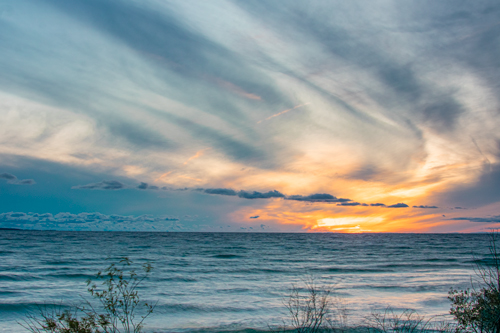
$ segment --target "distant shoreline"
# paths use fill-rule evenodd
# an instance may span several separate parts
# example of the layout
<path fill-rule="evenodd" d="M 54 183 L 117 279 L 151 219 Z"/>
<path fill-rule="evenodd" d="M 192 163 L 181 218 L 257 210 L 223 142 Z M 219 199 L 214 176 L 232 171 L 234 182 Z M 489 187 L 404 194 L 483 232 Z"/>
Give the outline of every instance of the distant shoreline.
<path fill-rule="evenodd" d="M 164 231 L 130 230 L 67 230 L 45 229 L 30 229 L 10 228 L 0 227 L 0 231 L 29 231 L 52 232 L 101 232 L 124 233 L 161 233 L 184 234 L 189 233 L 222 234 L 307 234 L 311 235 L 316 234 L 325 234 L 348 235 L 406 235 L 410 234 L 419 235 L 447 235 L 454 234 L 461 235 L 470 234 L 468 235 L 477 234 L 488 234 L 488 232 L 474 232 L 466 233 L 458 232 L 436 233 L 413 233 L 409 232 L 405 233 L 399 232 L 384 232 L 376 233 L 372 232 L 356 233 L 323 232 L 294 232 L 272 231 L 255 231 L 251 232 L 239 231 L 167 231 L 169 230 Z"/>

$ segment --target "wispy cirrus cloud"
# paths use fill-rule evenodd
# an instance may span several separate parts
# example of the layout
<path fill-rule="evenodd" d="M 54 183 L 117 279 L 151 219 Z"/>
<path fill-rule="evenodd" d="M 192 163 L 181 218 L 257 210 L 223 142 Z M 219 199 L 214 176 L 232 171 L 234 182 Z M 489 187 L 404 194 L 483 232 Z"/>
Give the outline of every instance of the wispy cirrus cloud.
<path fill-rule="evenodd" d="M 0 113 L 0 154 L 23 156 L 100 174 L 76 179 L 74 189 L 111 190 L 96 196 L 122 197 L 175 196 L 181 192 L 166 193 L 165 189 L 190 189 L 183 193 L 209 203 L 207 210 L 231 197 L 243 199 L 237 205 L 273 205 L 273 215 L 283 216 L 282 224 L 293 217 L 278 211 L 296 205 L 295 215 L 313 209 L 362 212 L 368 206 L 381 217 L 399 212 L 379 208 L 415 208 L 404 211 L 416 220 L 426 214 L 436 220 L 435 225 L 450 223 L 435 216 L 433 207 L 482 207 L 499 203 L 500 88 L 498 3 L 493 0 L 480 1 L 473 6 L 453 1 L 433 2 L 375 3 L 367 0 L 355 1 L 282 2 L 226 0 L 194 4 L 186 1 L 76 0 L 21 0 L 2 7 L 0 24 Z M 3 177 L 7 184 L 30 185 L 35 181 L 12 179 Z M 66 196 L 69 184 L 57 194 L 43 186 L 46 196 Z M 43 187 L 8 187 L 5 196 L 20 190 L 36 190 Z M 85 191 L 71 191 L 70 195 L 83 199 Z M 42 193 L 29 199 L 41 205 Z M 190 190 L 202 187 L 203 199 Z M 232 206 L 228 204 L 225 213 L 229 215 Z M 243 217 L 261 215 L 250 212 Z M 44 181 L 33 174 L 39 184 Z"/>

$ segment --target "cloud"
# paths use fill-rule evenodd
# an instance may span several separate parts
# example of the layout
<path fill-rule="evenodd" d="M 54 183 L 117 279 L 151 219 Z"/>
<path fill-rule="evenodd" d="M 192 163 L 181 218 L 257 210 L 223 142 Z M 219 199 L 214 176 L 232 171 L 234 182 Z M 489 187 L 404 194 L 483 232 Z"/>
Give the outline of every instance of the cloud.
<path fill-rule="evenodd" d="M 255 219 L 259 218 L 258 214 L 257 216 L 251 216 L 250 219 Z"/>
<path fill-rule="evenodd" d="M 9 173 L 3 173 L 1 174 L 0 175 L 0 179 L 15 180 L 17 179 L 17 177 Z"/>
<path fill-rule="evenodd" d="M 142 149 L 146 148 L 159 149 L 166 149 L 176 147 L 173 143 L 151 128 L 145 128 L 141 125 L 124 120 L 116 120 L 108 122 L 108 128 L 112 135 L 123 138 L 130 144 L 134 145 Z"/>
<path fill-rule="evenodd" d="M 323 191 L 365 202 L 368 198 L 360 187 L 411 190 L 426 183 L 440 199 L 416 197 L 414 202 L 432 202 L 440 207 L 477 206 L 500 201 L 498 159 L 491 151 L 499 123 L 498 110 L 500 92 L 498 4 L 493 1 L 479 2 L 473 8 L 463 3 L 406 2 L 382 8 L 371 2 L 327 1 L 305 2 L 235 1 L 193 6 L 184 1 L 150 1 L 138 6 L 136 1 L 90 0 L 11 1 L 8 21 L 1 21 L 0 94 L 16 98 L 6 112 L 0 130 L 1 151 L 36 156 L 90 170 L 108 170 L 93 177 L 75 179 L 68 187 L 84 189 L 137 189 L 110 193 L 118 203 L 120 195 L 138 197 L 138 190 L 156 190 L 152 176 L 183 168 L 182 174 L 202 181 L 173 176 L 162 178 L 172 187 L 235 186 L 230 184 L 259 184 L 260 192 L 243 189 L 205 189 L 201 193 L 251 199 L 283 198 L 308 203 L 337 203 L 341 206 L 362 206 L 366 204 L 315 192 Z M 465 142 L 473 135 L 489 160 L 482 171 L 478 169 L 478 156 Z M 195 151 L 201 151 L 210 145 L 211 152 L 194 163 L 181 164 Z M 45 191 L 39 198 L 63 198 L 67 193 L 51 194 L 47 186 L 37 186 Z M 191 193 L 172 193 L 211 202 L 214 198 Z M 135 179 L 134 183 L 121 177 L 128 165 L 138 166 L 127 175 Z M 3 179 L 21 186 L 35 183 L 31 180 Z M 103 179 L 118 179 L 128 185 L 96 183 Z M 90 194 L 74 191 L 70 194 L 82 199 Z M 270 188 L 291 191 L 287 193 L 266 192 Z M 314 108 L 295 109 L 309 101 Z M 387 205 L 373 203 L 374 212 Z M 270 168 L 278 177 L 269 182 Z M 44 178 L 28 173 L 41 184 Z M 254 126 L 259 119 L 273 120 Z M 218 178 L 218 185 L 204 185 Z M 228 39 L 226 29 L 235 34 Z M 346 188 L 345 194 L 333 189 Z M 145 199 L 153 194 L 140 193 Z"/>
<path fill-rule="evenodd" d="M 205 193 L 210 194 L 217 195 L 236 196 L 237 194 L 237 192 L 231 189 L 221 188 L 215 188 L 211 189 L 198 189 Z"/>
<path fill-rule="evenodd" d="M 169 92 L 169 98 L 184 104 L 190 108 L 202 110 L 202 113 L 213 115 L 248 138 L 237 138 L 232 131 L 222 131 L 213 124 L 182 116 L 168 108 L 162 109 L 148 108 L 136 100 L 138 108 L 151 115 L 175 125 L 194 138 L 210 143 L 217 150 L 236 160 L 271 165 L 274 157 L 259 145 L 255 145 L 256 131 L 247 123 L 248 113 L 242 109 L 242 100 L 251 103 L 260 103 L 275 108 L 280 108 L 291 103 L 273 84 L 273 80 L 267 73 L 250 62 L 246 61 L 236 52 L 216 41 L 213 37 L 195 29 L 176 11 L 163 6 L 154 7 L 144 6 L 137 7 L 129 1 L 91 0 L 69 2 L 58 0 L 49 0 L 45 2 L 56 8 L 58 12 L 63 12 L 72 20 L 87 27 L 109 42 L 123 46 L 126 51 L 119 57 L 130 57 L 146 68 L 147 74 L 129 68 L 117 74 L 135 82 L 139 89 L 149 90 L 154 94 Z M 176 147 L 176 137 L 167 138 L 169 133 L 158 129 L 151 128 L 140 122 L 134 123 L 132 119 L 106 119 L 102 120 L 110 132 L 121 136 L 134 146 L 159 149 Z M 124 96 L 125 107 L 130 104 L 128 96 Z M 44 94 L 43 88 L 37 87 L 38 92 Z M 46 80 L 50 80 L 50 76 L 45 72 Z M 190 88 L 198 93 L 192 95 Z M 68 96 L 57 96 L 60 100 Z M 273 142 L 269 142 L 267 146 L 274 146 Z M 109 98 L 104 91 L 103 98 Z"/>
<path fill-rule="evenodd" d="M 311 103 L 304 103 L 306 104 L 302 104 L 294 106 L 293 108 L 287 109 L 276 114 L 270 116 L 265 119 L 265 120 L 269 120 L 275 117 L 279 116 L 297 108 L 302 107 Z M 263 120 L 259 121 L 256 123 L 261 123 L 262 121 Z"/>
<path fill-rule="evenodd" d="M 330 194 L 324 193 L 316 193 L 318 194 L 307 195 L 309 196 L 295 195 L 288 196 L 284 199 L 289 200 L 303 201 L 312 202 L 346 202 L 351 201 L 350 199 L 338 198 Z"/>
<path fill-rule="evenodd" d="M 238 192 L 238 197 L 248 199 L 260 199 L 277 198 L 281 198 L 285 197 L 283 194 L 275 190 L 273 191 L 265 192 L 265 193 L 254 191 L 253 192 L 243 191 L 243 190 Z"/>
<path fill-rule="evenodd" d="M 126 188 L 126 185 L 118 181 L 114 180 L 110 180 L 108 181 L 104 180 L 101 182 L 96 183 L 92 183 L 85 185 L 81 185 L 73 186 L 72 189 L 81 189 L 100 190 L 118 190 Z M 140 184 L 144 184 L 146 183 L 142 183 Z"/>
<path fill-rule="evenodd" d="M 462 217 L 452 218 L 449 220 L 463 220 L 472 222 L 487 223 L 500 223 L 500 215 L 496 215 L 498 216 L 484 217 Z"/>
<path fill-rule="evenodd" d="M 486 163 L 483 167 L 481 175 L 477 182 L 457 188 L 451 193 L 446 194 L 447 201 L 451 204 L 459 204 L 460 206 L 485 205 L 491 203 L 500 201 L 500 163 Z M 496 158 L 500 159 L 500 140 L 499 140 L 496 154 Z"/>
<path fill-rule="evenodd" d="M 250 191 L 241 190 L 237 192 L 233 189 L 221 188 L 213 188 L 211 189 L 195 189 L 198 191 L 209 194 L 217 195 L 234 196 L 238 196 L 239 198 L 250 199 L 261 199 L 278 198 L 282 198 L 286 196 L 275 190 L 266 192 Z"/>
<path fill-rule="evenodd" d="M 15 175 L 8 173 L 1 173 L 0 175 L 0 179 L 4 179 L 7 180 L 7 183 L 17 185 L 33 185 L 37 183 L 32 179 L 27 179 L 19 180 Z"/>
<path fill-rule="evenodd" d="M 39 213 L 10 212 L 6 213 L 0 213 L 0 226 L 36 229 L 68 228 L 76 230 L 83 229 L 90 227 L 99 230 L 131 230 L 135 229 L 140 230 L 181 230 L 184 228 L 178 217 L 168 216 L 158 216 L 142 215 L 138 216 L 128 215 L 129 216 L 113 214 L 109 215 L 96 212 L 91 213 L 85 212 L 77 214 L 66 212 L 61 212 L 54 215 L 50 213 Z"/>
<path fill-rule="evenodd" d="M 410 207 L 407 204 L 403 203 L 399 203 L 392 205 L 386 207 L 389 208 L 403 208 Z"/>
<path fill-rule="evenodd" d="M 436 206 L 420 205 L 418 206 L 413 206 L 413 208 L 431 209 L 438 208 L 440 208 Z"/>

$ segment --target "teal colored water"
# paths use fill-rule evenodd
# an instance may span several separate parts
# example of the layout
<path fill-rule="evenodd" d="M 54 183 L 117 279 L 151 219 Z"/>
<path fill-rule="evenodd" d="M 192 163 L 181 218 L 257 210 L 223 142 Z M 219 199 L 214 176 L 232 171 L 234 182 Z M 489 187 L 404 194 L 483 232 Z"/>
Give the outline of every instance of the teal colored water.
<path fill-rule="evenodd" d="M 242 331 L 248 328 L 262 329 L 287 317 L 282 302 L 292 284 L 298 284 L 313 275 L 319 284 L 334 286 L 335 294 L 347 301 L 352 321 L 358 321 L 373 310 L 385 308 L 390 305 L 395 308 L 410 308 L 429 315 L 447 314 L 449 307 L 447 296 L 450 287 L 460 288 L 467 287 L 473 274 L 473 257 L 484 258 L 488 252 L 488 236 L 484 234 L 308 234 L 220 233 L 135 233 L 113 232 L 2 231 L 0 237 L 0 332 L 25 332 L 17 322 L 23 319 L 26 312 L 40 304 L 60 305 L 78 302 L 87 295 L 85 281 L 114 261 L 125 256 L 137 263 L 151 262 L 155 269 L 139 291 L 145 301 L 158 302 L 153 315 L 147 320 L 146 327 L 149 331 L 165 332 L 180 331 Z"/>

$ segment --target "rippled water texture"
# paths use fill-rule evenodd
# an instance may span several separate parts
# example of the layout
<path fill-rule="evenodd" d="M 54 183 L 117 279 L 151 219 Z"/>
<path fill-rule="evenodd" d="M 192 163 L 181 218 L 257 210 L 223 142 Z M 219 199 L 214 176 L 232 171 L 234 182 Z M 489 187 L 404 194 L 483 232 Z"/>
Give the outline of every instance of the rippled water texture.
<path fill-rule="evenodd" d="M 449 307 L 447 293 L 451 287 L 464 287 L 469 286 L 474 254 L 479 259 L 487 254 L 488 236 L 483 234 L 363 234 L 355 235 L 333 234 L 158 233 L 86 232 L 25 231 L 0 231 L 0 332 L 25 332 L 16 322 L 23 319 L 25 311 L 39 304 L 62 304 L 80 301 L 80 296 L 86 296 L 86 280 L 108 265 L 114 259 L 126 256 L 138 263 L 151 262 L 154 267 L 151 277 L 144 283 L 140 293 L 145 300 L 159 301 L 154 313 L 147 322 L 147 329 L 158 331 L 189 331 L 202 328 L 208 331 L 230 330 L 239 331 L 248 328 L 264 328 L 280 321 L 284 313 L 282 300 L 293 283 L 299 284 L 309 276 L 314 276 L 320 283 L 335 285 L 336 294 L 348 300 L 353 322 L 374 309 L 382 309 L 389 305 L 398 308 L 411 308 L 430 315 L 447 313 Z"/>

